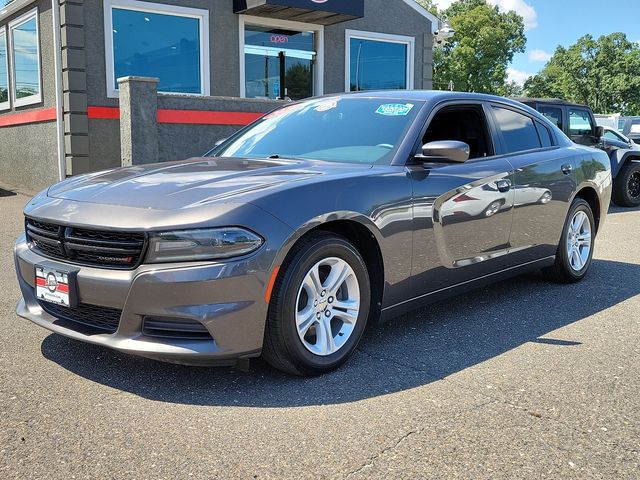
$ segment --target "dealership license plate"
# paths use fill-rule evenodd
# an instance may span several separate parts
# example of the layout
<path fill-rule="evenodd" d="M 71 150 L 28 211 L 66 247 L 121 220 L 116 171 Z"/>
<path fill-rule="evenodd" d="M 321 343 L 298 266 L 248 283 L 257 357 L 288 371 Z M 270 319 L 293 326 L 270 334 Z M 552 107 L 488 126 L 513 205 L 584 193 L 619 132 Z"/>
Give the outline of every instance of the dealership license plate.
<path fill-rule="evenodd" d="M 70 286 L 70 277 L 69 272 L 62 271 L 58 269 L 51 268 L 44 266 L 35 266 L 36 276 L 36 295 L 38 299 L 51 303 L 68 307 L 71 305 Z"/>

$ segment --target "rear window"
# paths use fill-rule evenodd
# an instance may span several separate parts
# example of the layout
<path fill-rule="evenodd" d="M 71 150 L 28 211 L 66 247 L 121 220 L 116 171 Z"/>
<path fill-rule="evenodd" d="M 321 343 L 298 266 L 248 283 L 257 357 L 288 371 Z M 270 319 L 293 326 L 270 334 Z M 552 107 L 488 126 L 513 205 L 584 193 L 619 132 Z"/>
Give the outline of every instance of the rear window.
<path fill-rule="evenodd" d="M 540 106 L 537 110 L 544 116 L 548 119 L 560 129 L 563 130 L 562 115 L 562 109 L 557 107 L 544 106 Z"/>

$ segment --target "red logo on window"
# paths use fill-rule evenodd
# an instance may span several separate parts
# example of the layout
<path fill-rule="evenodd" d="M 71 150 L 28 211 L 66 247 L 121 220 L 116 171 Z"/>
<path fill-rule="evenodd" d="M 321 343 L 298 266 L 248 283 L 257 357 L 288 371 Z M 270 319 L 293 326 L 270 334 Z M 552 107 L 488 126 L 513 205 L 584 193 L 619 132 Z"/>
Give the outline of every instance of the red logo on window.
<path fill-rule="evenodd" d="M 271 35 L 270 40 L 272 43 L 276 43 L 280 44 L 287 43 L 289 42 L 289 38 L 287 36 L 283 35 Z"/>

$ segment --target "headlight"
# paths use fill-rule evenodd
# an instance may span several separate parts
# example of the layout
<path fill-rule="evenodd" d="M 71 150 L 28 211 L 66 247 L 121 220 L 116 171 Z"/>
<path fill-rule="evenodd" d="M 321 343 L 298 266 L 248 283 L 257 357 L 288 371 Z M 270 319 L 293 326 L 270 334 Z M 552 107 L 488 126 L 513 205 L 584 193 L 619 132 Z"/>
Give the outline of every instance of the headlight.
<path fill-rule="evenodd" d="M 258 249 L 264 243 L 263 239 L 253 232 L 237 227 L 179 231 L 156 233 L 151 234 L 148 252 L 146 258 L 146 263 L 160 263 L 194 261 L 224 259 L 248 254 Z"/>

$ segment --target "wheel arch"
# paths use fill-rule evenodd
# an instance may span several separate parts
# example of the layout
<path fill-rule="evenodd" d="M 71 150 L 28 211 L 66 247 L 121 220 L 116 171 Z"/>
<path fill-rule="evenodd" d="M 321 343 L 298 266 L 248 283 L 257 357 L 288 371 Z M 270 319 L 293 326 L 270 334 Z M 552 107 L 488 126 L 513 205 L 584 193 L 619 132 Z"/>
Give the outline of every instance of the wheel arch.
<path fill-rule="evenodd" d="M 611 162 L 612 174 L 613 178 L 616 178 L 618 175 L 627 164 L 631 162 L 640 162 L 640 151 L 627 151 L 618 162 Z"/>
<path fill-rule="evenodd" d="M 342 212 L 324 215 L 313 219 L 298 228 L 295 232 L 285 243 L 275 260 L 272 271 L 279 270 L 279 275 L 284 273 L 279 267 L 285 265 L 294 246 L 308 236 L 318 232 L 329 232 L 343 237 L 353 244 L 363 258 L 369 274 L 371 287 L 371 313 L 377 316 L 381 312 L 385 282 L 385 265 L 381 247 L 381 234 L 377 227 L 368 217 L 352 212 Z"/>
<path fill-rule="evenodd" d="M 596 232 L 599 232 L 602 216 L 602 207 L 600 198 L 596 190 L 593 186 L 587 185 L 579 189 L 576 194 L 574 198 L 580 198 L 586 201 L 589 205 L 593 213 L 595 222 Z"/>

